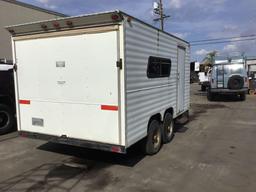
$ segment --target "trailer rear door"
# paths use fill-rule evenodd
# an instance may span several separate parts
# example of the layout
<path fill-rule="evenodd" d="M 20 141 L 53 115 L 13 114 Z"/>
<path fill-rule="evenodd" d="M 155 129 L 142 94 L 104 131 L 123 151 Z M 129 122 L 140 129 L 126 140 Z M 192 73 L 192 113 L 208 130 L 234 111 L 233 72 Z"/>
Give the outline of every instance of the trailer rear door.
<path fill-rule="evenodd" d="M 59 136 L 64 136 L 92 141 L 114 144 L 120 144 L 119 120 L 118 97 L 118 71 L 116 65 L 118 58 L 118 31 L 110 31 L 91 34 L 82 34 L 70 36 L 49 37 L 34 39 L 21 39 L 15 41 L 16 54 L 18 70 L 17 71 L 18 96 L 20 111 L 20 130 L 27 131 Z"/>

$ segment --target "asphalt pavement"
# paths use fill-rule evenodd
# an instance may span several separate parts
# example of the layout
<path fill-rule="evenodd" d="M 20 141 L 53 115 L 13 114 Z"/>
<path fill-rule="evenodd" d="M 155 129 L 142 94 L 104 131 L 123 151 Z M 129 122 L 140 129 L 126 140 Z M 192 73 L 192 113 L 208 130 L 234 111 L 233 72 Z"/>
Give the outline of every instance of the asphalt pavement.
<path fill-rule="evenodd" d="M 9 191 L 13 192 L 52 191 L 56 192 L 83 191 L 118 191 L 161 192 L 165 191 L 172 192 L 239 192 L 243 191 L 250 192 L 256 192 L 256 96 L 248 96 L 246 101 L 242 102 L 232 97 L 217 98 L 215 102 L 208 102 L 204 92 L 199 91 L 200 87 L 195 84 L 191 84 L 191 101 L 190 120 L 188 124 L 178 126 L 173 141 L 163 147 L 157 155 L 151 156 L 141 155 L 136 146 L 131 149 L 127 155 L 123 155 L 51 143 L 43 141 L 19 137 L 14 133 L 0 137 L 0 192 Z"/>

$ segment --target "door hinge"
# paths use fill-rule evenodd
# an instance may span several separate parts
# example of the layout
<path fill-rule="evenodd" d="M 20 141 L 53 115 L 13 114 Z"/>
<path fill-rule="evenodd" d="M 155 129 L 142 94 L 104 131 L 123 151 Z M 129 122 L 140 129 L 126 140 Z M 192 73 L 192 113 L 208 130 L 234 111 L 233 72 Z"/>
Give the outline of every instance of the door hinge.
<path fill-rule="evenodd" d="M 17 69 L 17 64 L 14 64 L 13 67 L 13 69 L 16 73 Z"/>
<path fill-rule="evenodd" d="M 122 59 L 120 59 L 120 60 L 116 62 L 116 65 L 121 71 L 122 67 Z"/>
<path fill-rule="evenodd" d="M 178 71 L 177 76 L 177 80 L 181 79 L 180 78 L 180 73 Z"/>

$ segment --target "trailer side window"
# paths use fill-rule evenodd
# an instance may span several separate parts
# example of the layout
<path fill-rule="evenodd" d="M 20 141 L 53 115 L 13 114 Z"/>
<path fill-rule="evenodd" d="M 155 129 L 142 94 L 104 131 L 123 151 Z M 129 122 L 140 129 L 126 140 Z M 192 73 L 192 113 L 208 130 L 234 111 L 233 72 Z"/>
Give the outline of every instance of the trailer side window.
<path fill-rule="evenodd" d="M 147 74 L 148 78 L 155 78 L 168 77 L 170 76 L 171 66 L 171 61 L 170 59 L 157 57 L 150 56 L 148 60 L 148 65 Z"/>

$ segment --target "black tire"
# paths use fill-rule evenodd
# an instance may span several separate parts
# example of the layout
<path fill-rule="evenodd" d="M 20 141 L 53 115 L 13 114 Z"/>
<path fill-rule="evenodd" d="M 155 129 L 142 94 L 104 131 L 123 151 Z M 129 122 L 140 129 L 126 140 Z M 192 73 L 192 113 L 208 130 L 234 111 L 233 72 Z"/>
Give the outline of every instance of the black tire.
<path fill-rule="evenodd" d="M 240 96 L 240 100 L 242 101 L 245 101 L 246 99 L 246 93 L 242 93 L 238 96 Z"/>
<path fill-rule="evenodd" d="M 144 150 L 147 155 L 153 155 L 157 153 L 160 149 L 162 144 L 162 140 L 161 125 L 157 120 L 152 120 L 149 125 L 148 130 L 148 134 L 145 141 L 145 148 Z"/>
<path fill-rule="evenodd" d="M 10 132 L 13 130 L 15 123 L 14 113 L 9 106 L 1 104 L 0 105 L 0 135 Z"/>
<path fill-rule="evenodd" d="M 201 85 L 201 91 L 206 91 L 206 86 L 205 85 Z"/>
<path fill-rule="evenodd" d="M 228 88 L 233 90 L 242 89 L 244 86 L 244 78 L 239 75 L 233 75 L 235 76 L 231 76 L 228 81 Z"/>
<path fill-rule="evenodd" d="M 169 142 L 173 139 L 174 133 L 174 124 L 173 117 L 171 113 L 166 113 L 165 118 L 164 116 L 163 127 L 162 135 L 163 139 L 163 143 L 167 143 Z"/>
<path fill-rule="evenodd" d="M 207 94 L 207 98 L 209 101 L 213 101 L 214 99 L 214 93 L 211 92 L 210 89 L 208 89 Z"/>

